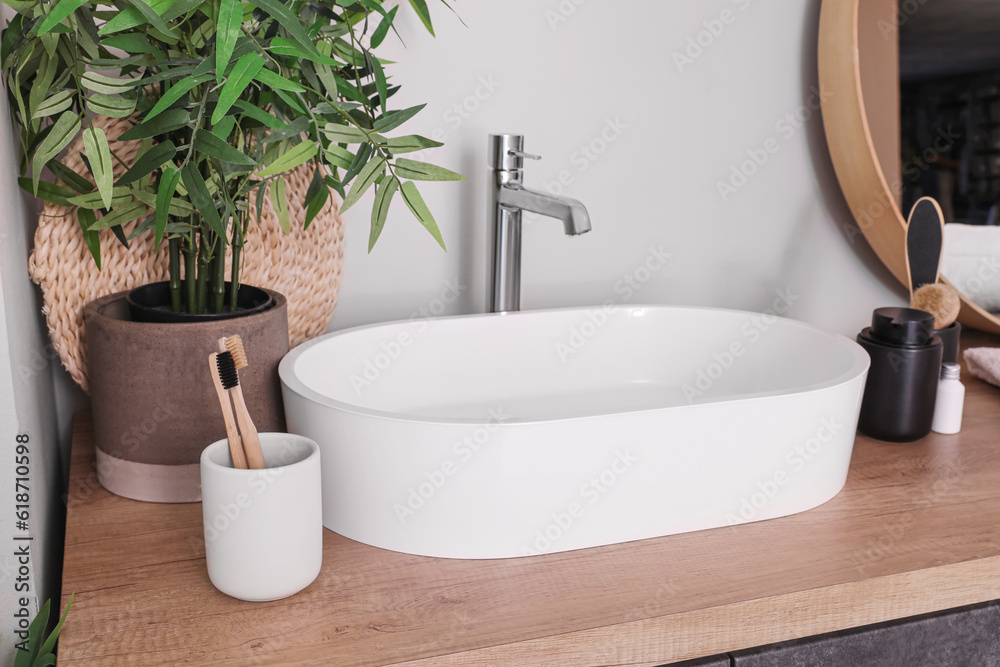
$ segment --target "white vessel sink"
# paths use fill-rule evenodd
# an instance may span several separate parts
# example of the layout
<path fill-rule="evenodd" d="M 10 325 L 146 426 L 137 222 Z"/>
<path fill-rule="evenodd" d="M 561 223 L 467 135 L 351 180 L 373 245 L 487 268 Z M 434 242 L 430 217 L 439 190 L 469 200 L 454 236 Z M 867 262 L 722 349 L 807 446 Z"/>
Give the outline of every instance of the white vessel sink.
<path fill-rule="evenodd" d="M 356 328 L 319 337 L 292 350 L 279 366 L 288 428 L 317 441 L 322 451 L 324 526 L 353 540 L 401 552 L 450 558 L 501 558 L 578 549 L 778 517 L 810 509 L 836 496 L 846 479 L 869 358 L 855 342 L 789 319 L 729 310 L 624 305 L 613 309 L 569 309 L 408 321 Z"/>

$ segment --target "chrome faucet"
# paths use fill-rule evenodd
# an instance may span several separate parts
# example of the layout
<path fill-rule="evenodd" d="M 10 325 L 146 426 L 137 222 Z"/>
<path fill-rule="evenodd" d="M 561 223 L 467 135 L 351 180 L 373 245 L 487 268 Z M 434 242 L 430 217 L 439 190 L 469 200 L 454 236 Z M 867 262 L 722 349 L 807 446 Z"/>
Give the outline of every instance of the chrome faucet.
<path fill-rule="evenodd" d="M 523 135 L 489 135 L 489 162 L 493 171 L 489 206 L 493 229 L 492 252 L 492 271 L 490 293 L 490 313 L 520 310 L 521 212 L 525 210 L 562 220 L 566 235 L 578 235 L 592 230 L 589 215 L 583 204 L 577 200 L 531 190 L 522 185 L 523 159 L 540 159 L 539 156 L 523 152 Z"/>

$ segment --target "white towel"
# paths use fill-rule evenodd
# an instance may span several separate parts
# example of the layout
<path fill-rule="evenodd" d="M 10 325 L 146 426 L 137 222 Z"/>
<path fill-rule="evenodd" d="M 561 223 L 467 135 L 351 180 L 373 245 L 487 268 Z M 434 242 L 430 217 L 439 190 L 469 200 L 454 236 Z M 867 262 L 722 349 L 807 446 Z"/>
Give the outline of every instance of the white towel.
<path fill-rule="evenodd" d="M 991 312 L 1000 312 L 1000 226 L 969 225 L 954 223 L 946 223 L 942 252 L 941 273 L 963 294 L 981 307 Z"/>
<path fill-rule="evenodd" d="M 963 357 L 967 368 L 971 374 L 987 382 L 1000 386 L 1000 348 L 978 347 L 965 349 Z"/>

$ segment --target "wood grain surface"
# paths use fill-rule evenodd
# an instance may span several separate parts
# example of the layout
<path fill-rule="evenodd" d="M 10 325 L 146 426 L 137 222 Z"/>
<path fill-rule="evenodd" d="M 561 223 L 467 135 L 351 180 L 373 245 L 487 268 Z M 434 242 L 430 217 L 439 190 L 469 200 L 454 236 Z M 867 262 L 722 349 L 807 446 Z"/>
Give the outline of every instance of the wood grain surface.
<path fill-rule="evenodd" d="M 952 436 L 932 435 L 914 444 L 886 444 L 858 436 L 845 490 L 823 506 L 790 517 L 604 547 L 520 559 L 468 561 L 409 556 L 363 545 L 325 530 L 323 571 L 315 582 L 296 596 L 269 603 L 248 603 L 229 598 L 210 585 L 205 567 L 200 504 L 149 504 L 114 496 L 97 484 L 89 415 L 78 415 L 74 432 L 62 598 L 77 594 L 59 645 L 59 665 L 459 665 L 656 665 L 1000 598 L 1000 389 L 963 374 L 967 395 L 963 432 Z M 966 332 L 965 345 L 1000 345 L 1000 336 Z"/>

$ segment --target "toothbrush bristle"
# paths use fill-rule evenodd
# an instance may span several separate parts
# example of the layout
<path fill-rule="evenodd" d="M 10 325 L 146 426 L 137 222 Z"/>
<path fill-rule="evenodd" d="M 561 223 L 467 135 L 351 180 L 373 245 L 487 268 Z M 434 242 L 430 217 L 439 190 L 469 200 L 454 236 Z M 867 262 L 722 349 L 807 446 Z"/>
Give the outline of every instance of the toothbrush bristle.
<path fill-rule="evenodd" d="M 226 348 L 232 356 L 236 371 L 248 367 L 248 361 L 242 341 L 238 334 L 225 338 L 225 344 Z"/>
<path fill-rule="evenodd" d="M 239 385 L 239 381 L 232 354 L 229 351 L 218 353 L 216 359 L 217 368 L 221 384 L 226 390 L 231 389 Z"/>

